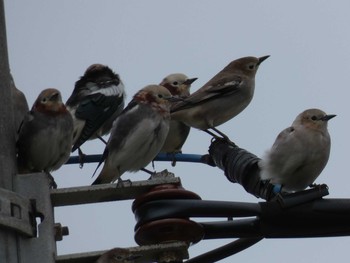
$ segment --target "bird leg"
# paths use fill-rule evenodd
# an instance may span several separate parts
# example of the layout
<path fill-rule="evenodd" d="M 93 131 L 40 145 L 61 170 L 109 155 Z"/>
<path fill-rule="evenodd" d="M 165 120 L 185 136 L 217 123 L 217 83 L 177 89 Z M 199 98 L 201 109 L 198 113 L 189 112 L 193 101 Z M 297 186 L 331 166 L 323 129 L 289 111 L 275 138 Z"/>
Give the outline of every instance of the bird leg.
<path fill-rule="evenodd" d="M 50 189 L 57 189 L 57 185 L 55 181 L 53 176 L 48 172 L 45 173 L 48 175 L 49 181 L 49 185 Z"/>
<path fill-rule="evenodd" d="M 219 139 L 224 140 L 228 143 L 232 145 L 235 145 L 229 138 L 228 136 L 219 130 L 214 127 L 212 127 L 210 128 L 206 130 L 204 130 L 205 132 L 214 137 L 214 139 Z M 218 134 L 221 136 L 219 136 L 217 135 L 211 131 L 209 129 L 213 130 L 214 131 Z"/>
<path fill-rule="evenodd" d="M 219 130 L 214 127 L 210 128 L 217 133 L 221 136 L 222 136 L 222 138 L 228 141 L 230 141 L 229 137 L 225 134 L 223 133 Z"/>
<path fill-rule="evenodd" d="M 176 165 L 176 159 L 175 155 L 178 153 L 181 153 L 181 151 L 177 152 L 175 152 L 171 153 L 172 157 L 172 159 L 171 163 L 172 167 L 175 167 Z"/>
<path fill-rule="evenodd" d="M 78 148 L 79 162 L 79 168 L 82 169 L 84 164 L 84 160 L 86 155 L 81 151 L 80 147 Z"/>
<path fill-rule="evenodd" d="M 156 172 L 153 172 L 145 168 L 143 168 L 139 169 L 151 175 L 152 175 Z"/>
<path fill-rule="evenodd" d="M 208 129 L 204 130 L 203 131 L 207 133 L 216 139 L 220 139 L 220 137 L 215 134 Z"/>

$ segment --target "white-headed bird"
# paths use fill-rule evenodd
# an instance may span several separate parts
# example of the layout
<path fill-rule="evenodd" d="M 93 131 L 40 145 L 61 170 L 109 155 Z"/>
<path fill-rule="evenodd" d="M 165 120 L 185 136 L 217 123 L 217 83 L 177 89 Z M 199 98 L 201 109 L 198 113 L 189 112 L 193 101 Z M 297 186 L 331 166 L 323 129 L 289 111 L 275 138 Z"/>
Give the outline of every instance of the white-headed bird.
<path fill-rule="evenodd" d="M 190 127 L 182 122 L 174 120 L 170 120 L 170 125 L 169 132 L 164 144 L 160 152 L 165 153 L 169 153 L 174 154 L 182 152 L 182 148 L 188 136 L 190 131 Z M 159 85 L 163 86 L 168 89 L 173 96 L 183 99 L 187 98 L 190 94 L 190 90 L 191 84 L 198 78 L 189 78 L 185 75 L 181 73 L 175 73 L 169 75 L 163 79 Z"/>
<path fill-rule="evenodd" d="M 286 192 L 291 192 L 303 190 L 312 184 L 320 174 L 326 165 L 328 161 L 330 153 L 331 141 L 327 126 L 328 121 L 337 115 L 328 115 L 320 109 L 308 109 L 299 114 L 294 121 L 291 126 L 282 131 L 276 139 L 272 147 L 265 155 L 259 163 L 261 170 L 261 180 L 270 180 L 271 183 L 282 185 L 282 190 Z"/>

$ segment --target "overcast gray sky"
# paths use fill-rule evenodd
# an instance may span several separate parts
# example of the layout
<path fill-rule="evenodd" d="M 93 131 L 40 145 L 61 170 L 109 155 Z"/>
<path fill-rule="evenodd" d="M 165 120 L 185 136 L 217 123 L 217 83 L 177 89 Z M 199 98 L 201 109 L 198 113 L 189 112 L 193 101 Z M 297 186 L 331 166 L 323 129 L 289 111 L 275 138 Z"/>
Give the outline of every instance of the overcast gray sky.
<path fill-rule="evenodd" d="M 330 121 L 329 128 L 332 139 L 331 155 L 328 164 L 316 182 L 328 184 L 331 198 L 340 197 L 350 199 L 348 165 L 349 134 L 350 30 L 350 1 L 214 1 L 198 0 L 164 1 L 160 0 L 138 1 L 85 1 L 5 0 L 9 54 L 11 70 L 18 88 L 24 92 L 31 106 L 41 90 L 50 87 L 59 88 L 65 101 L 69 97 L 76 81 L 91 63 L 107 64 L 120 75 L 126 87 L 127 103 L 136 91 L 149 84 L 158 83 L 167 74 L 181 72 L 199 79 L 192 85 L 192 90 L 196 90 L 231 61 L 239 57 L 271 55 L 261 66 L 257 74 L 255 96 L 250 105 L 240 115 L 218 127 L 240 146 L 260 156 L 271 146 L 279 132 L 291 124 L 297 114 L 306 109 L 316 107 L 338 116 Z M 58 244 L 58 254 L 63 254 L 137 245 L 133 238 L 134 217 L 131 211 L 131 201 L 124 201 L 56 209 L 56 221 L 70 227 L 70 235 Z M 305 239 L 274 239 L 264 240 L 250 248 L 221 262 L 268 262 L 273 263 L 312 262 L 327 263 L 331 261 L 345 262 L 348 258 L 349 237 L 337 238 Z M 221 170 L 200 164 L 178 163 L 174 169 L 169 163 L 156 162 L 157 171 L 167 168 L 181 178 L 184 187 L 199 194 L 202 199 L 255 202 L 262 201 L 245 192 L 241 186 L 228 182 Z M 53 174 L 59 187 L 90 185 L 96 164 L 86 164 L 82 170 L 76 165 L 65 166 Z M 193 129 L 183 149 L 184 153 L 206 154 L 211 139 L 206 133 Z M 191 257 L 232 241 L 228 240 L 201 241 L 189 249 Z M 104 147 L 98 140 L 83 145 L 84 152 L 93 154 L 102 153 Z M 141 172 L 134 174 L 124 174 L 122 179 L 143 180 L 148 178 L 147 174 Z"/>

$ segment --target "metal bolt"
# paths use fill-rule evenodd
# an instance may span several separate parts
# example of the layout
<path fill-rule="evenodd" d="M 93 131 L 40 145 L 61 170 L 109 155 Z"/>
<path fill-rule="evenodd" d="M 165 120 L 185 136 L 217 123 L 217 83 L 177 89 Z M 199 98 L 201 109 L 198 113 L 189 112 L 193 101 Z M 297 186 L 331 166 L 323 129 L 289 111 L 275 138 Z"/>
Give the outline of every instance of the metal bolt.
<path fill-rule="evenodd" d="M 63 236 L 65 236 L 69 235 L 69 228 L 67 226 L 63 226 L 59 223 L 55 223 L 54 227 L 55 229 L 55 241 L 59 241 L 63 240 Z"/>

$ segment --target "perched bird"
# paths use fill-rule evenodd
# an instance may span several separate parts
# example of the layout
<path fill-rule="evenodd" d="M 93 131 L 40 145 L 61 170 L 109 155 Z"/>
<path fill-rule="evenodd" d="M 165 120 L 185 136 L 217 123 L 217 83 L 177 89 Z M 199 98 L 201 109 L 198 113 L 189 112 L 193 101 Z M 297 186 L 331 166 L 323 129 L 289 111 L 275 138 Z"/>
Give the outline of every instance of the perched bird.
<path fill-rule="evenodd" d="M 158 153 L 163 145 L 169 130 L 170 114 L 170 104 L 169 100 L 173 98 L 167 89 L 158 85 L 149 85 L 142 89 L 134 95 L 133 99 L 114 122 L 110 137 L 103 155 L 103 159 L 100 163 L 104 160 L 104 165 L 100 174 L 93 184 L 98 184 L 114 182 L 126 171 L 135 172 L 141 169 L 151 162 Z"/>
<path fill-rule="evenodd" d="M 67 108 L 70 112 L 73 118 L 74 124 L 73 142 L 72 151 L 73 152 L 81 146 L 85 141 L 97 138 L 103 139 L 100 137 L 107 134 L 110 132 L 113 122 L 123 109 L 124 105 L 125 96 L 124 86 L 118 75 L 115 73 L 107 66 L 99 64 L 94 64 L 89 66 L 82 77 L 75 83 L 75 88 L 66 103 Z M 81 150 L 78 154 L 82 155 Z"/>
<path fill-rule="evenodd" d="M 43 172 L 49 173 L 60 168 L 66 162 L 69 157 L 72 143 L 73 125 L 73 121 L 71 116 L 62 101 L 61 94 L 57 89 L 50 88 L 42 91 L 39 95 L 31 109 L 25 118 L 20 128 L 17 144 L 18 157 L 18 169 L 19 173 Z"/>
<path fill-rule="evenodd" d="M 330 152 L 331 142 L 330 136 L 327 129 L 327 121 L 337 115 L 328 115 L 320 109 L 308 109 L 298 115 L 291 126 L 282 131 L 278 136 L 272 147 L 265 155 L 259 163 L 261 170 L 261 180 L 269 180 L 274 184 L 280 184 L 285 192 L 291 192 L 303 190 L 314 182 L 327 164 Z"/>
<path fill-rule="evenodd" d="M 183 101 L 178 103 L 171 108 L 171 119 L 183 122 L 189 126 L 205 131 L 214 136 L 215 136 L 209 129 L 213 130 L 225 138 L 227 138 L 227 136 L 215 128 L 229 120 L 237 115 L 247 107 L 253 97 L 255 86 L 255 76 L 260 64 L 270 56 L 259 57 L 261 58 L 251 57 L 245 57 L 235 60 L 230 63 L 210 80 L 206 84 Z"/>
<path fill-rule="evenodd" d="M 96 262 L 97 263 L 134 263 L 136 259 L 137 259 L 141 256 L 132 254 L 129 250 L 122 248 L 115 248 L 108 251 L 103 254 L 99 258 Z"/>
<path fill-rule="evenodd" d="M 183 145 L 188 137 L 190 131 L 190 127 L 182 122 L 173 120 L 170 120 L 170 129 L 164 144 L 160 152 L 165 153 L 169 153 L 173 154 L 180 153 Z M 159 85 L 163 86 L 168 89 L 173 96 L 177 96 L 181 98 L 186 98 L 190 95 L 190 91 L 191 84 L 198 78 L 189 78 L 185 75 L 180 73 L 171 74 L 165 77 Z"/>

